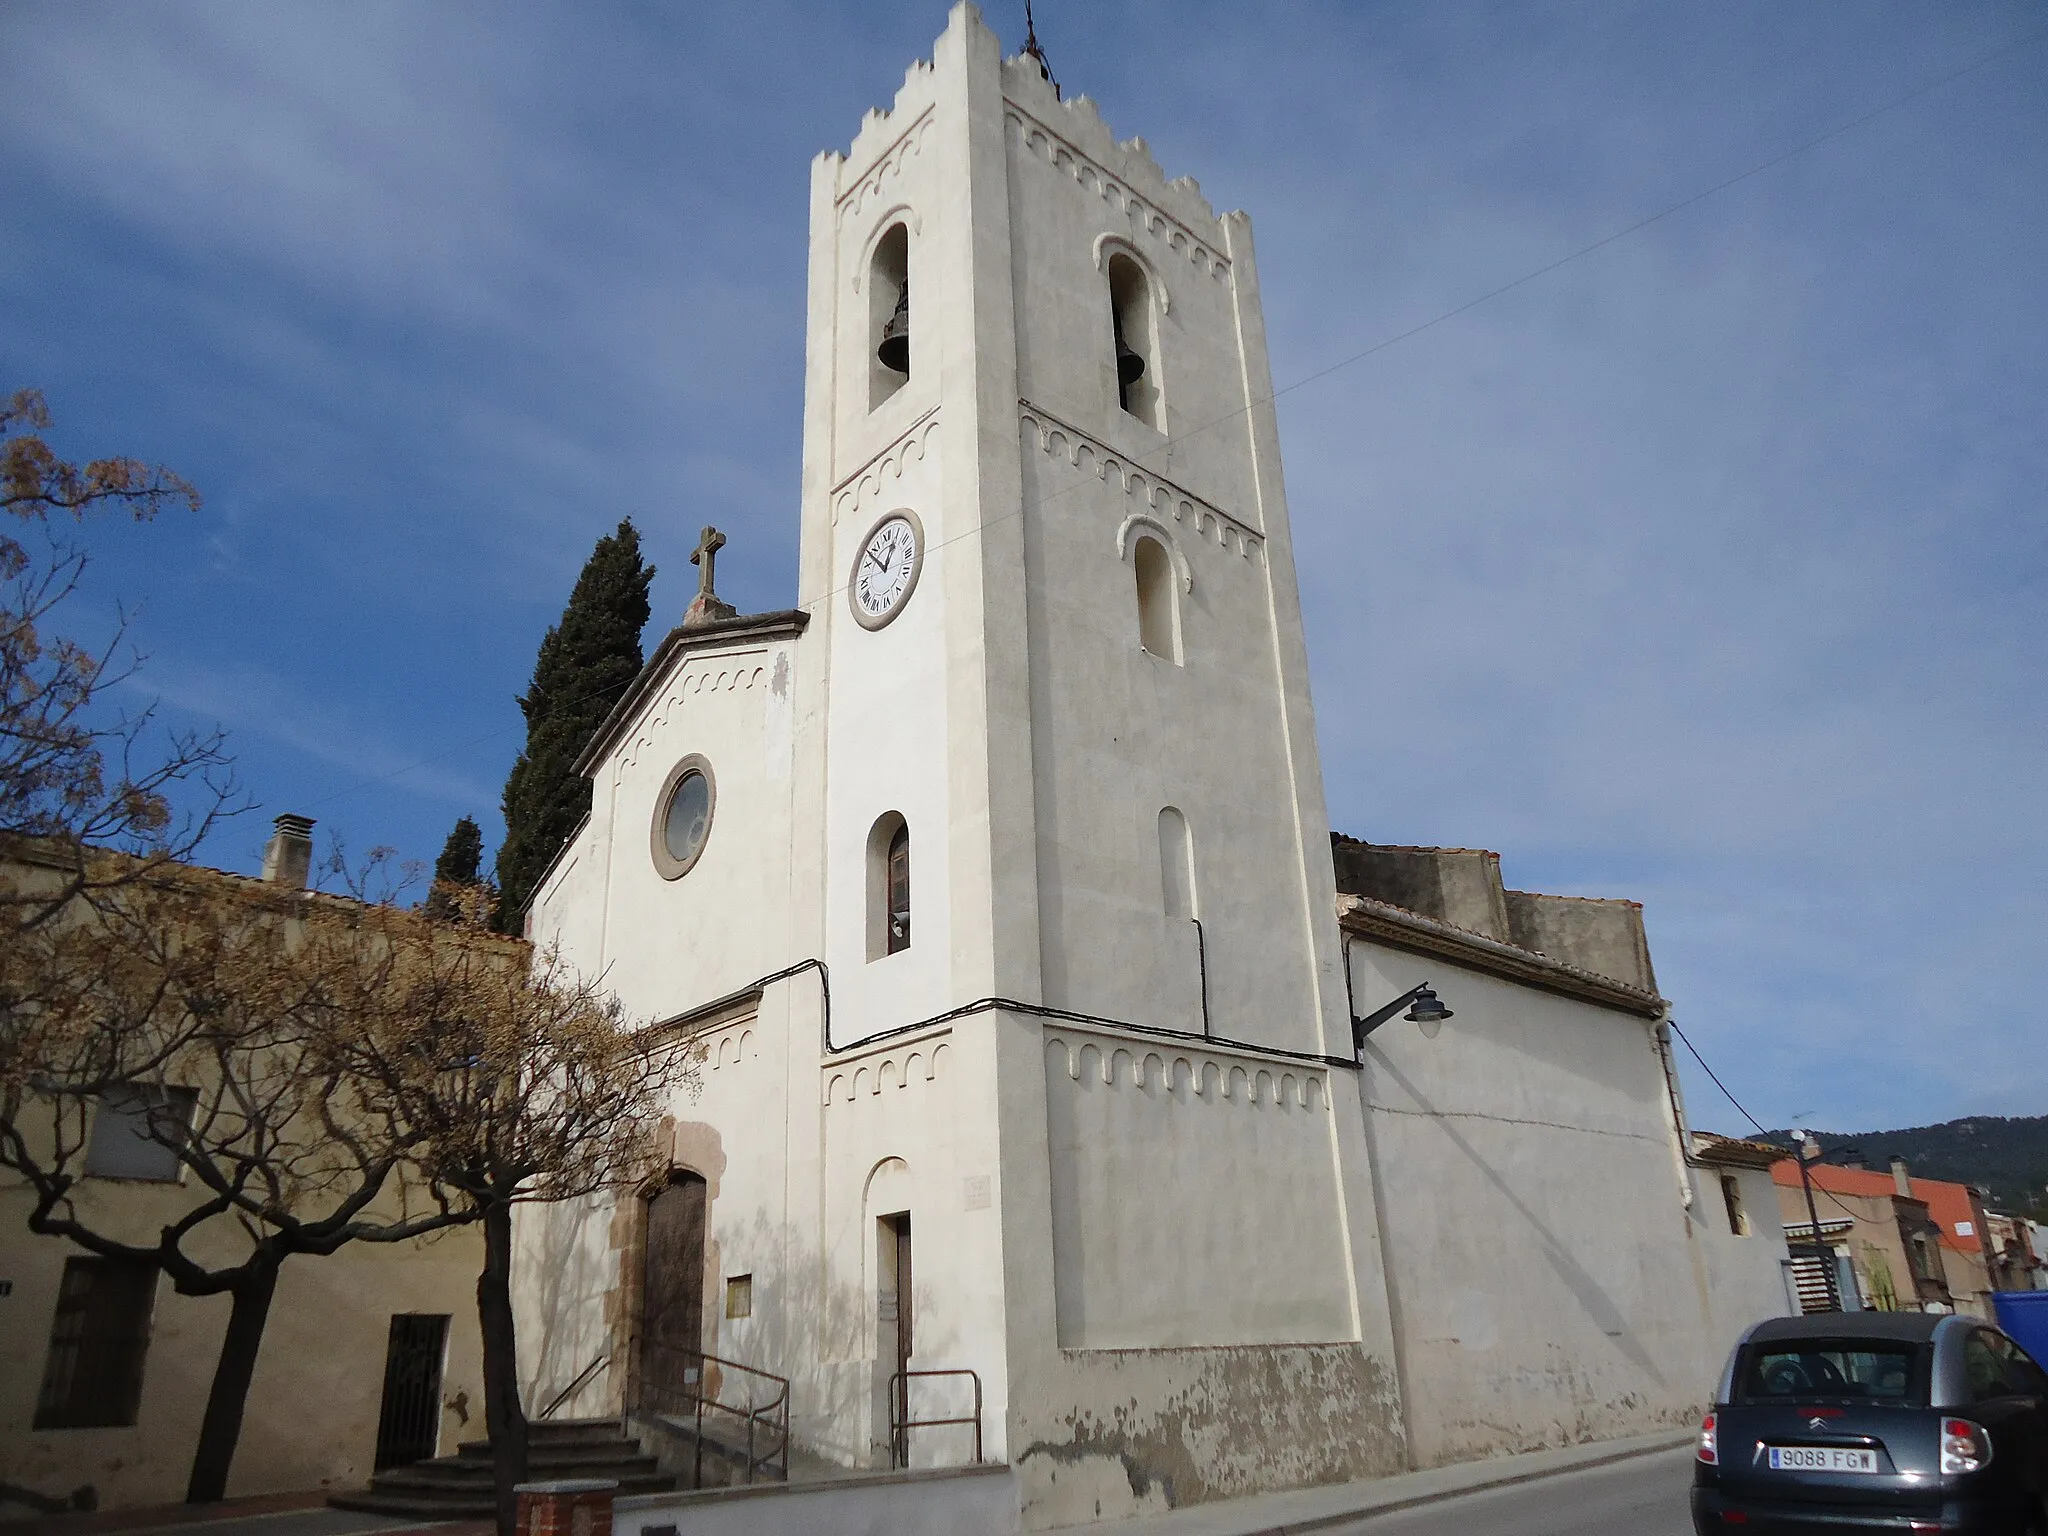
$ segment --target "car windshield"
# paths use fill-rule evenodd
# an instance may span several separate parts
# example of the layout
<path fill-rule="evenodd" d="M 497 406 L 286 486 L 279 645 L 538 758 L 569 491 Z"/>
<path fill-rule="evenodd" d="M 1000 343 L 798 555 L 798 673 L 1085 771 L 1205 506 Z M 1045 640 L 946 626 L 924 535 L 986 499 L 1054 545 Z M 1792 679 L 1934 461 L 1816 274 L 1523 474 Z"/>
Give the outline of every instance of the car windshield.
<path fill-rule="evenodd" d="M 1837 1341 L 1817 1339 L 1757 1345 L 1752 1348 L 1741 1385 L 1742 1400 L 1748 1403 L 1822 1399 L 1840 1399 L 1905 1404 L 1916 1403 L 1923 1390 L 1918 1367 L 1921 1345 L 1877 1340 Z"/>

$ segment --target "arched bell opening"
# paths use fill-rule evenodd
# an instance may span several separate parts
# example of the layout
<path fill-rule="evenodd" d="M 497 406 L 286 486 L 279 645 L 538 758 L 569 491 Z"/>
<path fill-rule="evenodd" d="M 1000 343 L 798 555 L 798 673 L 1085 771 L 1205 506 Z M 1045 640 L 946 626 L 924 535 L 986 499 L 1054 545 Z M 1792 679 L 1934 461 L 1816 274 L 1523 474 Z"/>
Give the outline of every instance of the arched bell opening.
<path fill-rule="evenodd" d="M 868 960 L 874 961 L 909 948 L 911 940 L 910 835 L 904 816 L 892 810 L 879 817 L 870 830 L 867 849 Z"/>
<path fill-rule="evenodd" d="M 868 277 L 870 356 L 870 410 L 878 407 L 908 383 L 912 364 L 908 269 L 908 227 L 900 222 L 886 230 L 875 245 Z"/>
<path fill-rule="evenodd" d="M 1156 308 L 1148 279 L 1138 261 L 1120 252 L 1109 255 L 1107 268 L 1111 305 L 1115 372 L 1119 405 L 1125 412 L 1161 431 Z"/>

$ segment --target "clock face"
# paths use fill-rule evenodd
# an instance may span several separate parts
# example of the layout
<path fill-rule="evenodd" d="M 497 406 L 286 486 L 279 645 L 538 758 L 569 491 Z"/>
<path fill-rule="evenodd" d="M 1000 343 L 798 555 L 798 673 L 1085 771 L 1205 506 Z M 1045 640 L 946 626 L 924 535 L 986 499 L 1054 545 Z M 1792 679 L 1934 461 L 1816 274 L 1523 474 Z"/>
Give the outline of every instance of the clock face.
<path fill-rule="evenodd" d="M 861 545 L 849 583 L 849 596 L 854 618 L 866 628 L 878 629 L 894 618 L 907 601 L 917 581 L 923 553 L 922 526 L 913 512 L 891 512 L 875 525 Z"/>

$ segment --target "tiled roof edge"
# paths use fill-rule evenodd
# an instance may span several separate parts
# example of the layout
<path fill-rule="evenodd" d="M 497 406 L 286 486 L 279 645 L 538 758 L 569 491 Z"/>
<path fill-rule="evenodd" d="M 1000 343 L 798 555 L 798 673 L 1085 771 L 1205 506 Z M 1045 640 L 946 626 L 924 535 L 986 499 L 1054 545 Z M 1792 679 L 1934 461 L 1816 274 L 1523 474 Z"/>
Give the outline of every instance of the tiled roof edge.
<path fill-rule="evenodd" d="M 1433 918 L 1375 899 L 1346 894 L 1338 896 L 1338 917 L 1344 930 L 1413 950 L 1433 954 L 1511 979 L 1655 1020 L 1663 1015 L 1669 1004 L 1657 994 Z"/>

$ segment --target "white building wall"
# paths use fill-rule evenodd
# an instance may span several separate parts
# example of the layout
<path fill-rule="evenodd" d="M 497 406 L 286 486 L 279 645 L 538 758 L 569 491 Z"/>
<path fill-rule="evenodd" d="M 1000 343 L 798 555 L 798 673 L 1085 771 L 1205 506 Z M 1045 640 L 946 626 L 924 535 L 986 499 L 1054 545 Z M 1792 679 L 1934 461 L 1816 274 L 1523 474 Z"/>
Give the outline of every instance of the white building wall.
<path fill-rule="evenodd" d="M 1769 1170 L 1708 1165 L 1690 1169 L 1695 1196 L 1692 1209 L 1693 1233 L 1707 1276 L 1707 1316 L 1702 1341 L 1703 1393 L 1711 1384 L 1741 1332 L 1760 1319 L 1792 1313 L 1783 1271 L 1789 1255 L 1777 1191 Z M 1722 1177 L 1734 1177 L 1750 1230 L 1743 1235 L 1732 1231 L 1721 1186 Z"/>
<path fill-rule="evenodd" d="M 1427 1466 L 1686 1423 L 1704 1399 L 1729 1330 L 1709 1297 L 1740 1259 L 1721 1244 L 1710 1254 L 1695 1239 L 1653 1020 L 1357 939 L 1350 961 L 1357 1009 L 1362 1014 L 1427 981 L 1455 1013 L 1432 1039 L 1397 1017 L 1368 1038 L 1364 1074 L 1411 1445 L 1417 1465 Z M 1759 1241 L 1735 1293 L 1766 1305 L 1776 1260 Z"/>
<path fill-rule="evenodd" d="M 889 1350 L 878 1309 L 878 1219 L 905 1210 L 913 1221 L 917 1366 L 979 1373 L 990 1456 L 1016 1463 L 1026 1525 L 1048 1525 L 1677 1423 L 1693 1410 L 1722 1327 L 1706 1298 L 1744 1259 L 1692 1239 L 1651 1021 L 1366 945 L 1351 976 L 1360 1010 L 1430 978 L 1459 1014 L 1433 1042 L 1398 1021 L 1376 1034 L 1364 1073 L 1349 1068 L 1345 972 L 1249 226 L 1113 137 L 1086 101 L 1061 102 L 962 6 L 886 112 L 869 113 L 849 152 L 814 163 L 799 594 L 810 628 L 743 663 L 740 642 L 692 650 L 599 768 L 592 822 L 541 893 L 534 933 L 607 974 L 636 1013 L 667 1018 L 785 967 L 820 960 L 709 1031 L 702 1091 L 673 1105 L 673 1157 L 710 1184 L 706 1346 L 792 1377 L 798 1441 L 843 1463 L 881 1460 Z M 521 1223 L 533 1395 L 631 1331 L 632 1206 L 590 1206 Z M 1156 319 L 1163 434 L 1117 409 L 1103 263 L 1114 248 L 1141 258 L 1163 298 Z M 699 750 L 719 768 L 719 808 L 704 859 L 680 882 L 659 881 L 646 852 L 654 795 L 680 755 Z M 924 567 L 903 613 L 879 631 L 854 624 L 845 591 L 861 539 L 898 508 L 924 526 Z M 895 220 L 909 229 L 912 375 L 874 406 L 869 255 Z M 912 947 L 870 960 L 866 900 L 868 832 L 890 810 L 911 826 Z M 1175 551 L 1180 661 L 1140 650 L 1130 540 L 1144 530 Z M 1157 818 L 1173 805 L 1192 831 L 1200 930 L 1165 913 Z M 726 1277 L 753 1275 L 753 1317 L 718 1316 Z M 918 1435 L 914 1462 L 964 1460 L 964 1436 Z M 617 1372 L 581 1401 L 618 1403 Z"/>

